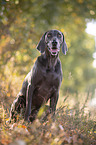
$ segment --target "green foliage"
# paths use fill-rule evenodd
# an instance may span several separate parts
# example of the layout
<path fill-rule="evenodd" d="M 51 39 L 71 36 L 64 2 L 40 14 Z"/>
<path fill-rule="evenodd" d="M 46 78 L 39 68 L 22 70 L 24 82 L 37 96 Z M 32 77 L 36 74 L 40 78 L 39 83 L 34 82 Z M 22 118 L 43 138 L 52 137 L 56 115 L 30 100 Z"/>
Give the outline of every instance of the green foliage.
<path fill-rule="evenodd" d="M 65 57 L 60 51 L 60 57 L 62 65 L 63 75 L 63 82 L 61 88 L 62 94 L 65 94 L 66 91 L 72 92 L 85 91 L 89 89 L 94 90 L 96 87 L 96 70 L 92 66 L 93 59 L 92 58 L 92 54 L 94 51 L 94 41 L 93 37 L 86 34 L 85 32 L 86 24 L 90 18 L 90 20 L 96 17 L 96 5 L 95 1 L 87 0 L 86 1 L 82 0 L 56 0 L 58 1 L 52 0 L 46 0 L 41 1 L 37 0 L 28 0 L 30 1 L 24 0 L 1 0 L 0 7 L 0 65 L 0 79 L 1 77 L 0 84 L 1 91 L 7 91 L 8 95 L 15 96 L 19 90 L 23 80 L 26 75 L 30 70 L 36 58 L 40 53 L 36 50 L 36 46 L 40 39 L 40 38 L 44 32 L 50 29 L 59 29 L 64 33 L 66 42 L 68 46 L 68 52 Z M 19 84 L 17 83 L 19 79 Z"/>

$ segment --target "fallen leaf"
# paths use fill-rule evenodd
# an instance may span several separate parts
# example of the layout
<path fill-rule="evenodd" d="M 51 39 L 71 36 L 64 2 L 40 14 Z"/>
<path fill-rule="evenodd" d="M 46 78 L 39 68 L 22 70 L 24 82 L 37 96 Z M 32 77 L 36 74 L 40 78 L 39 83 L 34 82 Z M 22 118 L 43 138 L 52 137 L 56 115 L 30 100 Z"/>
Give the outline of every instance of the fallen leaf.
<path fill-rule="evenodd" d="M 22 140 L 17 140 L 14 142 L 10 143 L 10 145 L 26 145 L 26 142 Z"/>
<path fill-rule="evenodd" d="M 77 143 L 77 141 L 78 135 L 73 135 L 73 144 Z"/>
<path fill-rule="evenodd" d="M 59 125 L 59 127 L 61 130 L 65 130 L 64 129 L 62 125 Z"/>

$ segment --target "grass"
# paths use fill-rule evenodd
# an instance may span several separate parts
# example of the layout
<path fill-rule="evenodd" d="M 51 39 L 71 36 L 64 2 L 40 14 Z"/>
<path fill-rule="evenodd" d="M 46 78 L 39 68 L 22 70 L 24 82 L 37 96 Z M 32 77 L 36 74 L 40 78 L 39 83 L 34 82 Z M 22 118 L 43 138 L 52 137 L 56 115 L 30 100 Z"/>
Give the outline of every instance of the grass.
<path fill-rule="evenodd" d="M 67 144 L 78 145 L 96 145 L 96 111 L 95 113 L 96 108 L 93 109 L 88 106 L 91 95 L 90 93 L 86 94 L 76 94 L 73 96 L 67 94 L 67 98 L 65 95 L 62 105 L 57 108 L 55 116 L 49 115 L 47 120 L 44 122 L 41 117 L 45 114 L 44 109 L 40 109 L 40 111 L 36 119 L 33 123 L 29 123 L 29 124 L 23 120 L 22 116 L 18 116 L 18 120 L 16 123 L 12 122 L 11 124 L 7 123 L 6 122 L 8 118 L 9 114 L 9 110 L 10 109 L 6 108 L 6 103 L 2 103 L 0 109 L 0 141 L 1 145 L 16 145 L 44 145 L 63 145 Z M 61 105 L 60 101 L 59 102 Z M 7 105 L 8 107 L 8 102 Z"/>

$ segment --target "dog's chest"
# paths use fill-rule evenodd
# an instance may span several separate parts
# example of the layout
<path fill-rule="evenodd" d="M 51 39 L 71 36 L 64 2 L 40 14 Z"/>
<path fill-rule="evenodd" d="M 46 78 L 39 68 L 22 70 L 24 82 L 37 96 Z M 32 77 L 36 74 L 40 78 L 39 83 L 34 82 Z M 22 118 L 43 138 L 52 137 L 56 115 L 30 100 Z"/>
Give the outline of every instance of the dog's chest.
<path fill-rule="evenodd" d="M 55 66 L 48 66 L 48 62 L 46 61 L 45 60 L 45 65 L 41 63 L 41 65 L 42 66 L 38 67 L 38 70 L 39 74 L 37 74 L 41 77 L 39 78 L 40 86 L 43 88 L 41 89 L 46 88 L 47 91 L 49 91 L 50 87 L 52 90 L 52 87 L 58 89 L 61 83 L 62 74 L 61 69 L 60 62 L 59 59 Z"/>
<path fill-rule="evenodd" d="M 60 85 L 60 75 L 58 74 L 54 71 L 49 71 L 45 72 L 44 74 L 44 72 L 41 74 L 42 76 L 41 80 L 39 81 L 37 86 L 39 86 L 39 92 L 41 95 L 43 91 L 44 92 L 48 94 L 49 93 L 50 95 L 50 93 L 55 91 L 58 90 L 58 89 Z"/>
<path fill-rule="evenodd" d="M 36 103 L 38 107 L 38 103 L 40 103 L 40 101 L 43 102 L 47 101 L 52 95 L 54 93 L 58 91 L 60 84 L 60 77 L 58 73 L 57 75 L 55 71 L 54 73 L 52 72 L 48 72 L 44 74 L 44 71 L 43 74 L 41 72 L 41 76 L 42 76 L 38 83 L 37 84 L 34 91 L 33 100 L 33 106 L 35 104 L 36 106 Z M 39 102 L 38 101 L 39 99 Z"/>
<path fill-rule="evenodd" d="M 60 75 L 58 74 L 54 71 L 50 71 L 46 70 L 46 72 L 43 77 L 44 81 L 47 87 L 48 86 L 53 86 L 57 88 L 58 88 L 60 81 Z"/>

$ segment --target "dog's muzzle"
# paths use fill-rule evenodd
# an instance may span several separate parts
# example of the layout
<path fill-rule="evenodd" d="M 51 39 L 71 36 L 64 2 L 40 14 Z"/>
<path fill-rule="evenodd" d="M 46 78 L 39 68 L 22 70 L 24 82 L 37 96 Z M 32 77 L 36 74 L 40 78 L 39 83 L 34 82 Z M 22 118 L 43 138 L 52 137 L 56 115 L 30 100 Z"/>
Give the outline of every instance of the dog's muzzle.
<path fill-rule="evenodd" d="M 49 48 L 48 46 L 48 49 L 52 56 L 53 55 L 57 55 L 60 49 L 57 48 L 57 42 L 54 40 L 53 39 L 52 45 L 53 46 Z"/>

